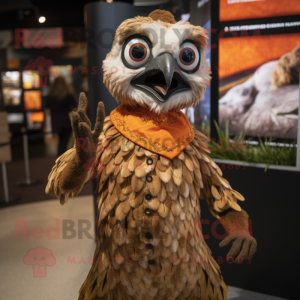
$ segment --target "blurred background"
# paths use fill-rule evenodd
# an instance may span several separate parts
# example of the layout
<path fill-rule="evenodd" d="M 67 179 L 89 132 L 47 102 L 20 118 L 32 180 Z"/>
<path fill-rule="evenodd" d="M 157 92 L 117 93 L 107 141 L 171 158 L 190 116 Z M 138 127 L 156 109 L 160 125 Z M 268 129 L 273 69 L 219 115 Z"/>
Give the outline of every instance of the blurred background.
<path fill-rule="evenodd" d="M 288 262 L 288 257 L 298 257 L 293 242 L 296 233 L 294 220 L 297 209 L 285 210 L 280 207 L 298 205 L 299 193 L 297 187 L 300 177 L 300 148 L 296 146 L 299 136 L 300 6 L 299 0 L 261 0 L 256 1 L 222 0 L 185 0 L 63 1 L 11 0 L 0 4 L 0 213 L 3 217 L 3 226 L 9 226 L 13 235 L 15 214 L 18 209 L 25 210 L 24 216 L 18 211 L 18 218 L 34 218 L 36 210 L 32 204 L 39 208 L 48 206 L 54 221 L 56 210 L 60 210 L 59 203 L 45 193 L 47 178 L 57 158 L 74 145 L 68 113 L 77 106 L 79 93 L 85 92 L 89 100 L 89 118 L 94 124 L 98 100 L 104 102 L 107 115 L 118 105 L 103 85 L 102 62 L 111 47 L 115 30 L 123 20 L 139 15 L 146 16 L 156 8 L 170 11 L 177 21 L 187 21 L 205 28 L 209 37 L 206 58 L 211 68 L 212 79 L 200 103 L 195 107 L 183 110 L 193 126 L 211 138 L 212 156 L 223 169 L 225 177 L 247 198 L 244 208 L 253 219 L 254 234 L 259 241 L 257 260 L 251 265 L 232 266 L 228 265 L 221 266 L 226 282 L 233 286 L 288 299 L 297 299 L 293 262 Z M 77 212 L 73 216 L 71 207 L 61 218 L 80 218 L 80 211 L 86 208 L 85 215 L 94 221 L 93 196 L 96 182 L 90 181 L 79 194 L 83 202 L 76 201 Z M 289 253 L 283 245 L 272 244 L 280 232 L 285 234 L 285 243 L 289 240 Z M 226 138 L 233 150 L 223 152 L 223 143 L 215 143 L 222 138 Z M 245 144 L 248 151 L 233 151 L 237 140 Z M 207 242 L 215 252 L 219 241 L 211 240 Z M 248 299 L 246 295 L 233 294 L 231 299 Z M 211 218 L 204 202 L 203 214 L 207 220 Z M 250 294 L 251 299 L 274 299 L 255 295 Z M 274 215 L 281 230 L 274 230 Z M 6 299 L 13 298 L 18 294 L 9 294 L 5 289 Z M 77 273 L 88 272 L 88 266 L 83 266 Z M 1 253 L 9 253 L 6 249 L 0 249 Z M 47 211 L 41 210 L 47 219 Z M 91 253 L 95 244 L 91 243 Z"/>

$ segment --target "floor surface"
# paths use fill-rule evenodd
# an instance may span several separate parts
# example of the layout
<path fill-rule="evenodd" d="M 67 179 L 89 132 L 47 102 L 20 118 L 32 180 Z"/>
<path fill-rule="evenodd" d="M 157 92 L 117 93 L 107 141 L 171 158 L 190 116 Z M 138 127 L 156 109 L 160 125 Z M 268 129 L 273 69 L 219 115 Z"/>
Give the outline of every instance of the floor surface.
<path fill-rule="evenodd" d="M 30 158 L 29 164 L 30 168 L 30 176 L 31 180 L 39 180 L 39 184 L 27 187 L 21 187 L 17 186 L 17 183 L 25 179 L 25 169 L 24 160 L 21 159 L 15 160 L 6 164 L 7 171 L 8 185 L 9 193 L 12 198 L 18 198 L 17 204 L 31 203 L 40 201 L 45 200 L 53 199 L 53 197 L 49 195 L 45 194 L 45 189 L 47 182 L 48 176 L 51 170 L 55 163 L 56 157 L 54 156 L 42 156 L 38 157 L 34 157 Z M 4 200 L 3 177 L 2 171 L 0 169 L 0 208 L 5 206 Z M 92 188 L 92 184 L 90 181 L 82 190 L 79 195 L 91 195 L 93 192 Z"/>

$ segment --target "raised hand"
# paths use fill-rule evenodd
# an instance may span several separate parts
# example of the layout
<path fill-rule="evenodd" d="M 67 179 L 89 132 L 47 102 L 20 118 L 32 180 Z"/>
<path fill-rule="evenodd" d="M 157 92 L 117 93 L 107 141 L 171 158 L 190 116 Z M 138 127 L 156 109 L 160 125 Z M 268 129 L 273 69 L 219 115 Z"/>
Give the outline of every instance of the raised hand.
<path fill-rule="evenodd" d="M 248 224 L 248 214 L 243 210 L 240 212 L 234 211 L 232 210 L 223 215 L 220 221 L 224 227 L 228 234 L 228 236 L 218 245 L 221 247 L 227 246 L 229 244 L 233 241 L 232 247 L 227 255 L 227 260 L 231 259 L 237 262 L 241 262 L 245 259 L 252 257 L 256 251 L 257 245 L 257 241 L 251 235 L 249 231 Z"/>
<path fill-rule="evenodd" d="M 103 129 L 103 125 L 105 117 L 105 111 L 104 104 L 101 102 L 98 103 L 97 112 L 96 122 L 93 132 L 91 129 L 91 123 L 89 119 L 86 114 L 87 106 L 88 102 L 84 92 L 79 95 L 79 101 L 78 110 L 74 109 L 70 114 L 71 123 L 72 125 L 75 144 L 78 157 L 81 163 L 84 164 L 90 159 L 95 157 L 96 155 L 98 138 L 101 133 Z"/>

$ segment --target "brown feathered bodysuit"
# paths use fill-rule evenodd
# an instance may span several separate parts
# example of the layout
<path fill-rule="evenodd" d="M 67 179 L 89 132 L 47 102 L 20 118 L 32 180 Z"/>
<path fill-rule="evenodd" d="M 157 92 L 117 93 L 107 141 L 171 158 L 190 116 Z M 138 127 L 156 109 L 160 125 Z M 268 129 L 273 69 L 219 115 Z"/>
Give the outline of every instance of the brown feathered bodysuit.
<path fill-rule="evenodd" d="M 136 300 L 165 299 L 216 300 L 227 299 L 227 288 L 222 278 L 218 264 L 214 260 L 202 234 L 200 219 L 200 207 L 199 198 L 205 198 L 213 215 L 220 219 L 229 235 L 220 245 L 223 246 L 235 239 L 229 255 L 235 259 L 238 255 L 243 257 L 252 256 L 255 251 L 256 243 L 249 233 L 247 224 L 248 216 L 237 204 L 237 200 L 245 200 L 242 196 L 231 188 L 229 184 L 222 176 L 222 172 L 207 154 L 206 137 L 194 129 L 194 138 L 172 160 L 160 155 L 158 151 L 150 151 L 132 141 L 120 133 L 121 129 L 116 127 L 110 117 L 104 118 L 104 104 L 98 104 L 97 119 L 94 132 L 90 130 L 91 125 L 85 113 L 86 107 L 86 98 L 81 94 L 78 111 L 71 114 L 71 118 L 75 140 L 85 137 L 88 142 L 86 146 L 96 142 L 98 146 L 96 150 L 89 147 L 89 152 L 80 151 L 80 147 L 74 147 L 58 158 L 49 176 L 46 192 L 60 199 L 62 204 L 67 202 L 69 196 L 77 195 L 90 178 L 97 178 L 98 227 L 97 244 L 94 256 L 94 261 L 89 274 L 80 291 L 79 300 L 100 299 L 114 300 L 121 299 Z M 235 220 L 243 228 L 244 236 L 239 232 Z M 150 117 L 141 121 L 153 123 L 153 119 Z M 155 118 L 154 127 L 160 119 L 159 114 Z"/>

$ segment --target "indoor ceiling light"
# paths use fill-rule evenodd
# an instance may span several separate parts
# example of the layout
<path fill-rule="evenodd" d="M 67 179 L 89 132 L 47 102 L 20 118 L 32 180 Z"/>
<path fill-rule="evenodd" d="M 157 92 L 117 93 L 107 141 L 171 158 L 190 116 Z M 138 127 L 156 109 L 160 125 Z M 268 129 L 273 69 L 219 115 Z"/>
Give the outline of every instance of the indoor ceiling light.
<path fill-rule="evenodd" d="M 112 0 L 106 0 L 106 2 L 111 3 L 114 1 Z"/>
<path fill-rule="evenodd" d="M 43 16 L 41 16 L 40 18 L 39 16 L 39 21 L 40 23 L 44 23 L 46 20 L 47 19 Z"/>

